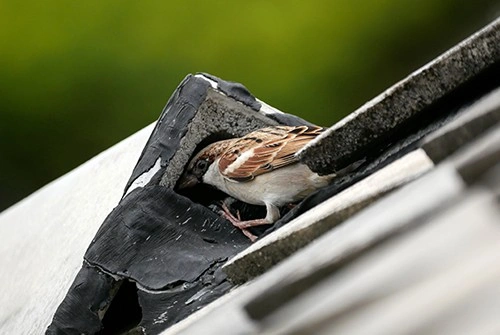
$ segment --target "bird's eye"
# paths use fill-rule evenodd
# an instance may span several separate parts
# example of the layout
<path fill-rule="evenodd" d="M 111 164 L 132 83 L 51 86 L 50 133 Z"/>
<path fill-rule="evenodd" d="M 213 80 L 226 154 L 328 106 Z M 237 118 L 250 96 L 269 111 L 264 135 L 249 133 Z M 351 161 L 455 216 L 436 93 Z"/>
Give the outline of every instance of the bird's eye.
<path fill-rule="evenodd" d="M 206 170 L 208 166 L 208 162 L 205 160 L 201 160 L 197 162 L 196 166 L 197 170 L 204 171 Z"/>

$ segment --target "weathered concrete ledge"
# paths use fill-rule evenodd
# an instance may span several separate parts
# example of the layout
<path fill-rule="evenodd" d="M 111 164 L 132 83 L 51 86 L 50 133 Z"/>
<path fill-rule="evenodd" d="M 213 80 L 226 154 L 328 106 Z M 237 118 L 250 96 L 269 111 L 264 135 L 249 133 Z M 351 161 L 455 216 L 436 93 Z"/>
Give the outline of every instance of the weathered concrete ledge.
<path fill-rule="evenodd" d="M 436 117 L 440 110 L 428 110 L 428 107 L 436 103 L 474 78 L 490 70 L 494 66 L 498 67 L 500 60 L 500 18 L 399 82 L 355 111 L 333 126 L 299 153 L 302 160 L 313 170 L 323 174 L 327 174 L 343 168 L 367 155 L 380 144 L 392 142 L 396 130 L 421 117 Z M 493 75 L 481 81 L 477 85 L 491 85 L 494 89 L 498 84 L 500 75 Z M 471 89 L 461 93 L 471 93 L 475 89 Z M 498 68 L 494 70 L 498 74 Z"/>

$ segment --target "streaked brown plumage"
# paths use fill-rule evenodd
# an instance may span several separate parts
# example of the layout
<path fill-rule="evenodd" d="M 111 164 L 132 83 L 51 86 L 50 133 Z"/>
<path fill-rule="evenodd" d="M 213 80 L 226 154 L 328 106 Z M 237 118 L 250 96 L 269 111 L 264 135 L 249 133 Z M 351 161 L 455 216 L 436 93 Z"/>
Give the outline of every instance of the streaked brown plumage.
<path fill-rule="evenodd" d="M 245 229 L 252 226 L 272 223 L 279 219 L 279 212 L 278 207 L 301 200 L 314 191 L 328 184 L 334 175 L 319 176 L 298 160 L 295 154 L 324 130 L 320 127 L 312 126 L 275 126 L 260 129 L 238 138 L 216 142 L 201 150 L 189 163 L 179 182 L 179 188 L 191 187 L 200 182 L 212 185 L 229 195 L 241 201 L 256 205 L 265 205 L 267 209 L 267 214 L 265 218 L 256 220 L 242 221 L 234 217 L 225 206 L 223 215 L 252 239 L 256 238 Z"/>

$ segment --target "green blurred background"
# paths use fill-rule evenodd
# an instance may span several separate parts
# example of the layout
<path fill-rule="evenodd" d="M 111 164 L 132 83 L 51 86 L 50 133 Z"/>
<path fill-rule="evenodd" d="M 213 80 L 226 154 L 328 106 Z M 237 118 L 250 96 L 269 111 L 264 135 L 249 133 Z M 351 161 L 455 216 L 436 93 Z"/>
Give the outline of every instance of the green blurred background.
<path fill-rule="evenodd" d="M 382 0 L 360 1 L 175 1 L 67 1 L 0 0 L 0 211 L 155 120 L 173 91 L 186 74 L 202 71 L 245 84 L 254 95 L 281 110 L 298 115 L 320 125 L 330 125 L 391 85 L 497 17 L 499 13 L 498 1 L 483 0 L 471 1 L 433 0 L 411 1 Z"/>

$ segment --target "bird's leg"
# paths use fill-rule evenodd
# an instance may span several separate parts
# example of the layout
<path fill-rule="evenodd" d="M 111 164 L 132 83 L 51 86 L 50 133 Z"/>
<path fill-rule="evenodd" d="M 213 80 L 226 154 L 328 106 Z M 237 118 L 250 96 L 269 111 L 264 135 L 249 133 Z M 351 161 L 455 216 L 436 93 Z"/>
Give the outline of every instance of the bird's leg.
<path fill-rule="evenodd" d="M 252 243 L 256 241 L 257 240 L 257 236 L 253 234 L 247 229 L 240 229 L 244 235 L 248 238 L 249 238 Z"/>
<path fill-rule="evenodd" d="M 222 210 L 222 215 L 236 227 L 242 230 L 243 233 L 252 240 L 252 243 L 256 239 L 255 235 L 251 234 L 246 228 L 267 224 L 271 224 L 278 220 L 280 216 L 279 209 L 275 206 L 269 203 L 266 204 L 267 213 L 265 218 L 261 219 L 258 219 L 242 221 L 239 216 L 239 212 L 237 212 L 237 218 L 232 214 L 226 204 L 223 202 L 221 206 L 223 211 Z"/>
<path fill-rule="evenodd" d="M 245 236 L 247 236 L 253 243 L 258 238 L 248 230 L 247 229 L 238 227 L 238 222 L 242 222 L 240 216 L 239 211 L 236 212 L 237 217 L 234 216 L 231 212 L 226 204 L 227 203 L 223 201 L 221 204 L 222 211 L 221 212 L 222 216 L 232 223 L 235 227 L 239 228 Z"/>
<path fill-rule="evenodd" d="M 241 222 L 240 214 L 238 210 L 236 213 L 236 217 L 232 214 L 227 204 L 223 201 L 222 203 L 221 201 L 221 207 L 222 209 L 221 213 L 225 218 L 236 226 L 235 222 Z"/>

